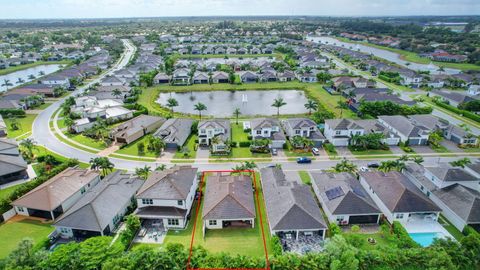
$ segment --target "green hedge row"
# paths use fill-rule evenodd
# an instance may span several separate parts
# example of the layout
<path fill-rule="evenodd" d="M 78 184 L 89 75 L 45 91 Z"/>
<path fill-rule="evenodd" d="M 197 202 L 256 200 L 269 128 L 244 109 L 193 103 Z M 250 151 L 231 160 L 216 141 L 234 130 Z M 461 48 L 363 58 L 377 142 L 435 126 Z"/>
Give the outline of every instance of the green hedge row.
<path fill-rule="evenodd" d="M 462 110 L 450 105 L 440 101 L 434 101 L 436 100 L 432 101 L 437 105 L 443 108 L 458 114 L 460 114 L 470 119 L 480 123 L 480 116 L 474 113 L 468 111 Z"/>
<path fill-rule="evenodd" d="M 392 225 L 393 232 L 397 237 L 400 241 L 399 242 L 402 246 L 399 248 L 416 248 L 421 246 L 413 240 L 410 236 L 406 230 L 401 224 L 400 222 L 396 221 L 394 221 Z"/>
<path fill-rule="evenodd" d="M 0 109 L 0 115 L 2 115 L 2 117 L 6 117 L 11 116 L 9 115 L 16 116 L 25 117 L 26 113 L 24 110 L 18 109 Z"/>

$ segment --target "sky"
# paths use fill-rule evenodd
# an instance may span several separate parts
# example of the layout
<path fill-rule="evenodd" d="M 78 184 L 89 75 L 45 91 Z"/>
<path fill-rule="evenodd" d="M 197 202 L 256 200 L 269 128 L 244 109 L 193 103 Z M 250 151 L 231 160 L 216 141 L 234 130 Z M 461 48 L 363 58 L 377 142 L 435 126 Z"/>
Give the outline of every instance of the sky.
<path fill-rule="evenodd" d="M 395 16 L 418 15 L 480 15 L 480 0 L 0 0 L 0 19 L 68 18 L 107 18 L 185 16 L 219 16 L 270 15 L 301 15 L 334 16 Z"/>

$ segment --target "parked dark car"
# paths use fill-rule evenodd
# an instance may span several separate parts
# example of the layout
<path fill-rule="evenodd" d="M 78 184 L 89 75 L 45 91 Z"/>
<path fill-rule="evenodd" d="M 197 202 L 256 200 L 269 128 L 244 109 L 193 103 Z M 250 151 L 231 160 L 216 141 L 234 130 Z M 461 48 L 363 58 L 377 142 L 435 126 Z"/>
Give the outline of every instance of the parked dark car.
<path fill-rule="evenodd" d="M 371 162 L 366 165 L 370 168 L 379 168 L 380 166 L 380 164 L 376 162 Z"/>
<path fill-rule="evenodd" d="M 297 163 L 300 164 L 307 164 L 312 162 L 312 159 L 311 159 L 307 157 L 299 157 L 301 158 L 297 158 Z"/>

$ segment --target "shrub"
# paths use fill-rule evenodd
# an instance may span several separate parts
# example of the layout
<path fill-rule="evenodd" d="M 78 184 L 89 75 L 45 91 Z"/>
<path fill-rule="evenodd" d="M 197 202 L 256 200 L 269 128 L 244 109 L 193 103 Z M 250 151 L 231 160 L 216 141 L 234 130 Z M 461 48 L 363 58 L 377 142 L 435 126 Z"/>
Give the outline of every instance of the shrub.
<path fill-rule="evenodd" d="M 251 143 L 252 142 L 246 141 L 241 141 L 240 143 L 239 141 L 239 146 L 242 147 L 250 147 Z"/>
<path fill-rule="evenodd" d="M 330 236 L 333 237 L 335 235 L 341 234 L 342 232 L 341 228 L 335 223 L 331 223 L 330 226 Z"/>
<path fill-rule="evenodd" d="M 5 118 L 10 117 L 8 116 L 25 117 L 26 113 L 26 112 L 20 109 L 0 109 L 0 115 L 1 115 Z"/>
<path fill-rule="evenodd" d="M 282 255 L 283 249 L 282 244 L 280 238 L 276 235 L 272 237 L 272 248 L 273 254 L 274 256 L 278 256 Z"/>
<path fill-rule="evenodd" d="M 411 248 L 420 247 L 420 245 L 413 240 L 405 229 L 401 224 L 400 222 L 396 221 L 394 221 L 392 225 L 393 233 L 397 236 L 400 248 Z"/>
<path fill-rule="evenodd" d="M 360 227 L 357 225 L 353 225 L 351 228 L 351 232 L 356 233 L 358 233 L 360 231 Z"/>

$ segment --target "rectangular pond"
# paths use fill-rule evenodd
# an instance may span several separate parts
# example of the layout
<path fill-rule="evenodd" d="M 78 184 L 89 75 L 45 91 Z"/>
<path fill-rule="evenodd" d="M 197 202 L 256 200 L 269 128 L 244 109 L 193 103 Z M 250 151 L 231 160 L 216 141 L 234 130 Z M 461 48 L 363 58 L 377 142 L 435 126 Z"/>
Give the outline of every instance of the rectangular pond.
<path fill-rule="evenodd" d="M 207 111 L 202 111 L 202 115 L 207 115 L 215 117 L 232 117 L 235 108 L 239 108 L 242 116 L 252 116 L 259 115 L 268 116 L 277 114 L 277 108 L 271 106 L 276 98 L 282 98 L 286 104 L 280 108 L 280 114 L 302 114 L 309 111 L 303 105 L 308 101 L 303 90 L 258 90 L 236 91 L 203 91 L 181 92 L 161 92 L 156 102 L 165 107 L 169 98 L 175 98 L 178 102 L 178 106 L 173 109 L 177 112 L 192 114 L 199 114 L 193 107 L 199 102 L 205 104 L 207 108 Z"/>

